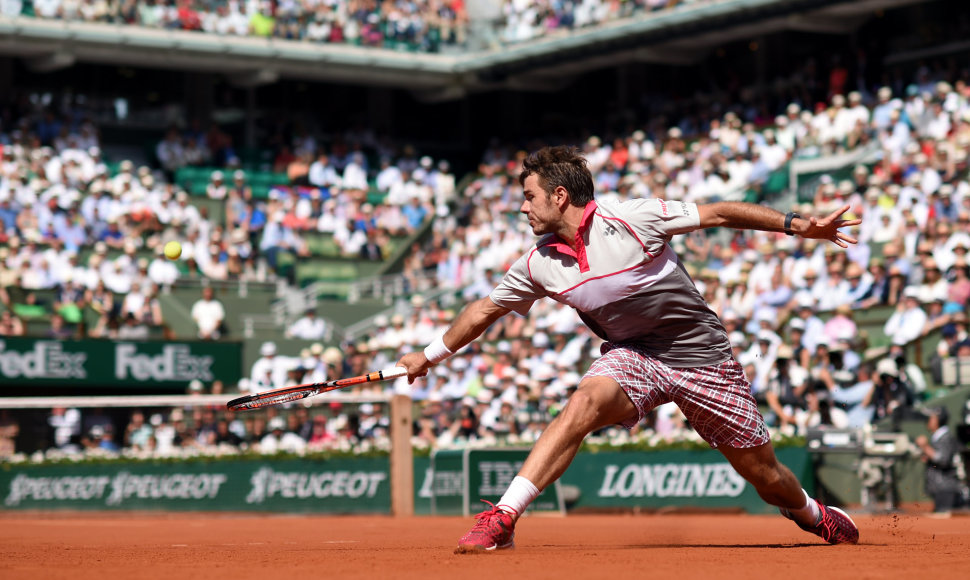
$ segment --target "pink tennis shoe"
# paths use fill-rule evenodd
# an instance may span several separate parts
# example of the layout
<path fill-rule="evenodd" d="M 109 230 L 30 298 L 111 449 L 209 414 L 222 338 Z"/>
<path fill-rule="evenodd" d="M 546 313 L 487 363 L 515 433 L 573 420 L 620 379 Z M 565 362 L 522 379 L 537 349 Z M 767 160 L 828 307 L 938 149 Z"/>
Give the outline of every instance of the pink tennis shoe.
<path fill-rule="evenodd" d="M 821 512 L 821 518 L 815 526 L 804 525 L 793 519 L 786 509 L 780 512 L 786 517 L 793 520 L 802 529 L 818 536 L 830 544 L 841 544 L 845 543 L 854 544 L 858 543 L 859 537 L 859 532 L 858 528 L 851 518 L 843 511 L 837 508 L 824 505 L 816 501 Z"/>
<path fill-rule="evenodd" d="M 477 523 L 459 541 L 455 552 L 456 554 L 485 552 L 513 548 L 514 544 L 514 531 L 515 519 L 513 515 L 501 509 L 490 502 L 482 500 L 492 507 L 476 515 Z"/>

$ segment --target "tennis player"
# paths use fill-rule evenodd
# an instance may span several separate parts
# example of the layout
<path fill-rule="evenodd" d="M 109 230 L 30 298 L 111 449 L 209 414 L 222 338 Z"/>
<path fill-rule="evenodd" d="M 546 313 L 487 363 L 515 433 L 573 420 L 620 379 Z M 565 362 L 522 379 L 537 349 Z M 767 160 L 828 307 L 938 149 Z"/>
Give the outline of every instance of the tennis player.
<path fill-rule="evenodd" d="M 703 228 L 724 227 L 770 231 L 827 240 L 843 248 L 857 241 L 839 230 L 862 221 L 841 219 L 848 205 L 823 218 L 784 214 L 763 206 L 738 202 L 699 204 L 650 198 L 619 202 L 595 201 L 593 180 L 584 158 L 572 147 L 552 147 L 539 150 L 527 158 L 519 178 L 525 194 L 521 208 L 539 241 L 517 260 L 490 295 L 467 305 L 444 334 L 422 351 L 407 354 L 397 363 L 406 368 L 411 382 L 482 334 L 497 319 L 513 311 L 525 315 L 536 300 L 547 296 L 576 309 L 581 319 L 604 340 L 601 357 L 592 364 L 567 404 L 538 439 L 522 467 L 497 505 L 478 515 L 476 525 L 458 541 L 457 553 L 512 548 L 515 522 L 537 495 L 566 471 L 587 433 L 615 423 L 630 429 L 655 407 L 673 400 L 696 431 L 713 447 L 719 449 L 738 473 L 754 486 L 760 496 L 805 530 L 833 544 L 858 542 L 858 529 L 846 513 L 811 499 L 790 470 L 777 461 L 768 433 L 740 364 L 733 357 L 727 334 L 715 313 L 709 308 L 669 243 L 672 236 Z"/>

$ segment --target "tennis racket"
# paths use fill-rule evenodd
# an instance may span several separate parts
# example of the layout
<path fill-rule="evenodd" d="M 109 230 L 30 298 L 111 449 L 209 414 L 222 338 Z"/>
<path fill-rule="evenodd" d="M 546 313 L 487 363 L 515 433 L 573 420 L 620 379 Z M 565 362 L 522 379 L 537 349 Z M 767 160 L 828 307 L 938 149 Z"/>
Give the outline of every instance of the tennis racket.
<path fill-rule="evenodd" d="M 241 397 L 229 401 L 225 406 L 230 410 L 249 410 L 301 400 L 319 394 L 355 385 L 398 378 L 407 375 L 407 370 L 403 367 L 398 366 L 393 368 L 352 377 L 317 383 L 312 383 L 281 388 Z"/>

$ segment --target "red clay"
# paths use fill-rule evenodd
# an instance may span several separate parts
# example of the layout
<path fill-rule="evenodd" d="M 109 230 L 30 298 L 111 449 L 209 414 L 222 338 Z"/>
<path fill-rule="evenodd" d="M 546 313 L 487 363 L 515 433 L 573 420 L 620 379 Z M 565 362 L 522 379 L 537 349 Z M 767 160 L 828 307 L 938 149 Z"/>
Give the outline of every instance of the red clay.
<path fill-rule="evenodd" d="M 0 578 L 11 580 L 22 578 L 119 579 L 310 579 L 373 579 L 392 578 L 431 580 L 464 578 L 539 579 L 705 578 L 718 580 L 877 579 L 931 578 L 935 580 L 966 578 L 970 565 L 970 517 L 939 519 L 911 515 L 853 516 L 862 530 L 859 546 L 828 546 L 779 516 L 717 515 L 573 515 L 566 517 L 527 517 L 517 524 L 516 550 L 480 555 L 453 555 L 456 540 L 474 521 L 470 518 L 417 518 L 223 515 L 35 514 L 0 512 Z"/>

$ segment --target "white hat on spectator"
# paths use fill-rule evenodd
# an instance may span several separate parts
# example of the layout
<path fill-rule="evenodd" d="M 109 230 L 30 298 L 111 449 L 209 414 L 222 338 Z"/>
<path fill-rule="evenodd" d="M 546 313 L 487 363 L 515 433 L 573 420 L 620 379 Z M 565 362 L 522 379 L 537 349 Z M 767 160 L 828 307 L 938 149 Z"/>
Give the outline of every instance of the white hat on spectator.
<path fill-rule="evenodd" d="M 128 160 L 123 160 L 119 165 L 119 170 L 123 172 L 130 172 L 134 169 L 134 165 L 132 161 Z"/>
<path fill-rule="evenodd" d="M 374 318 L 374 324 L 377 326 L 387 326 L 389 322 L 388 316 L 384 315 L 379 315 Z"/>
<path fill-rule="evenodd" d="M 536 380 L 542 381 L 546 381 L 553 380 L 556 376 L 556 372 L 554 368 L 550 365 L 546 364 L 542 364 L 537 367 L 533 373 Z"/>
<path fill-rule="evenodd" d="M 242 170 L 236 170 L 233 174 L 234 179 L 239 180 L 244 180 L 246 176 L 244 171 Z"/>
<path fill-rule="evenodd" d="M 895 361 L 889 358 L 884 358 L 877 363 L 876 370 L 876 375 L 882 375 L 884 374 L 892 376 L 898 376 L 899 372 L 898 367 Z"/>
<path fill-rule="evenodd" d="M 859 103 L 862 99 L 862 94 L 858 91 L 853 91 L 848 94 L 848 99 L 850 103 Z"/>
<path fill-rule="evenodd" d="M 578 373 L 574 371 L 571 371 L 564 374 L 561 379 L 561 383 L 563 383 L 567 389 L 578 386 L 582 379 L 582 376 Z"/>
<path fill-rule="evenodd" d="M 260 348 L 260 352 L 261 356 L 273 356 L 276 354 L 277 350 L 275 343 L 267 341 L 262 344 Z"/>
<path fill-rule="evenodd" d="M 494 374 L 490 373 L 484 376 L 483 381 L 483 386 L 486 388 L 500 388 L 501 384 L 499 377 Z"/>
<path fill-rule="evenodd" d="M 530 379 L 528 375 L 524 373 L 520 373 L 515 375 L 514 380 L 514 384 L 517 386 L 527 385 L 530 383 Z"/>
<path fill-rule="evenodd" d="M 323 360 L 328 364 L 336 365 L 342 362 L 343 356 L 340 350 L 335 347 L 328 347 L 324 352 L 322 356 Z"/>
<path fill-rule="evenodd" d="M 468 361 L 463 358 L 460 357 L 452 359 L 451 366 L 453 370 L 463 371 L 467 369 L 469 365 Z"/>
<path fill-rule="evenodd" d="M 359 408 L 360 413 L 367 414 L 371 414 L 375 412 L 374 404 L 368 403 L 362 403 Z"/>
<path fill-rule="evenodd" d="M 88 155 L 92 157 L 97 157 L 101 155 L 101 151 L 97 146 L 93 146 L 88 149 Z"/>
<path fill-rule="evenodd" d="M 488 390 L 482 390 L 476 395 L 476 399 L 478 403 L 488 404 L 493 400 L 494 396 L 492 392 Z"/>
<path fill-rule="evenodd" d="M 469 396 L 466 396 L 461 399 L 461 405 L 464 406 L 470 407 L 474 407 L 476 403 L 475 399 Z"/>
<path fill-rule="evenodd" d="M 282 431 L 285 430 L 285 423 L 282 417 L 274 417 L 269 421 L 268 426 L 269 431 L 274 431 L 278 430 Z"/>
<path fill-rule="evenodd" d="M 198 379 L 194 379 L 189 382 L 188 389 L 193 392 L 197 392 L 202 391 L 204 386 L 201 380 Z"/>
<path fill-rule="evenodd" d="M 804 320 L 796 317 L 791 319 L 788 323 L 789 330 L 790 329 L 800 330 L 804 331 L 806 327 Z"/>
<path fill-rule="evenodd" d="M 772 322 L 772 323 L 776 320 L 777 316 L 775 309 L 768 307 L 762 307 L 756 312 L 755 318 L 757 322 Z"/>
<path fill-rule="evenodd" d="M 919 298 L 919 293 L 918 289 L 912 286 L 909 286 L 904 289 L 903 294 L 904 298 L 912 298 L 918 300 Z"/>
<path fill-rule="evenodd" d="M 680 139 L 683 135 L 682 130 L 678 127 L 673 127 L 668 130 L 668 137 L 672 139 Z"/>
<path fill-rule="evenodd" d="M 432 157 L 428 156 L 423 156 L 419 161 L 420 165 L 424 168 L 428 168 L 432 167 L 433 163 Z"/>
<path fill-rule="evenodd" d="M 757 331 L 756 337 L 759 342 L 769 342 L 769 343 L 774 341 L 775 335 L 771 332 L 765 330 Z"/>
<path fill-rule="evenodd" d="M 734 331 L 728 334 L 729 341 L 733 347 L 743 347 L 747 346 L 747 337 L 743 332 L 739 331 Z"/>
<path fill-rule="evenodd" d="M 244 393 L 249 392 L 251 384 L 249 378 L 244 377 L 239 380 L 237 387 L 240 393 Z"/>
<path fill-rule="evenodd" d="M 877 95 L 880 100 L 889 100 L 892 96 L 892 91 L 890 87 L 885 86 L 878 89 Z"/>

